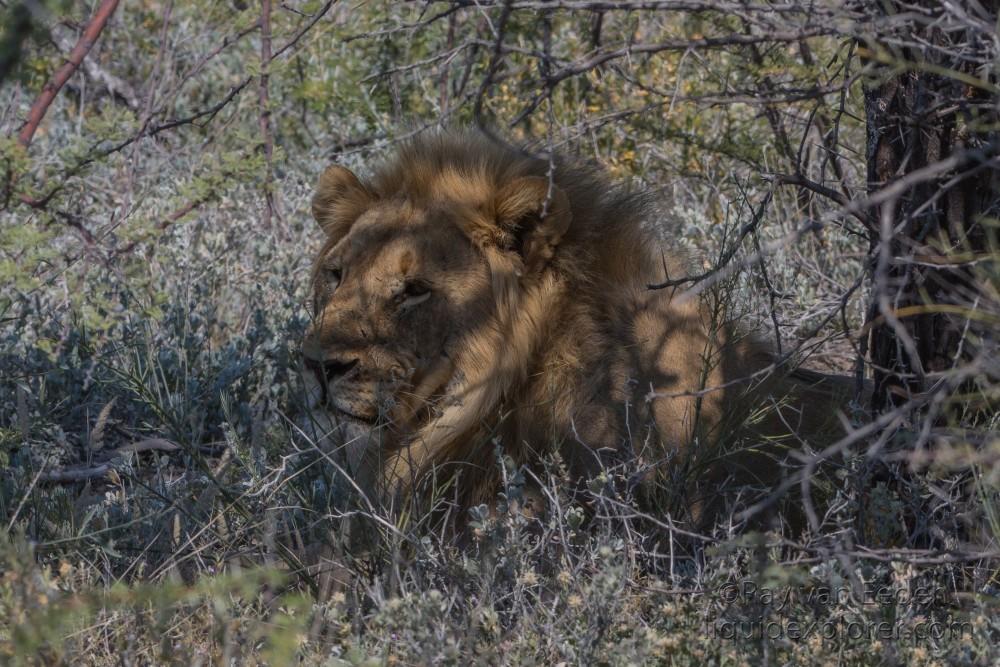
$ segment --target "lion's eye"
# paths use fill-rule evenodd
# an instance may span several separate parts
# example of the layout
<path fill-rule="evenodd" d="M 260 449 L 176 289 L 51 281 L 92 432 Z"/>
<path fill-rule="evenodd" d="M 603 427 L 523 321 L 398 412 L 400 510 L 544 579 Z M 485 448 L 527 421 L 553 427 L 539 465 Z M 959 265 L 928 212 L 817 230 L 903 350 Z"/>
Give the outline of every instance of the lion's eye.
<path fill-rule="evenodd" d="M 431 296 L 431 290 L 425 283 L 414 281 L 406 283 L 402 291 L 398 297 L 401 308 L 406 308 L 414 306 L 424 302 Z"/>
<path fill-rule="evenodd" d="M 335 268 L 326 269 L 326 279 L 328 284 L 331 289 L 336 288 L 340 284 L 342 277 L 342 273 L 341 269 Z"/>

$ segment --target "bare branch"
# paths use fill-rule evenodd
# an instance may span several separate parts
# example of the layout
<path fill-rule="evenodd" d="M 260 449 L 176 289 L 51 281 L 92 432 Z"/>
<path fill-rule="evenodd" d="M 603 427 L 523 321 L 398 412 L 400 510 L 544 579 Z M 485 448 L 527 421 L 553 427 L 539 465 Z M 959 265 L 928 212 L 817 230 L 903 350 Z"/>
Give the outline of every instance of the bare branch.
<path fill-rule="evenodd" d="M 78 41 L 65 62 L 45 85 L 29 112 L 28 119 L 18 136 L 18 143 L 25 148 L 29 146 L 38 127 L 55 97 L 66 82 L 77 70 L 97 40 L 118 5 L 118 0 L 102 0 Z"/>
<path fill-rule="evenodd" d="M 260 21 L 261 31 L 260 71 L 258 90 L 258 118 L 265 163 L 264 200 L 265 204 L 262 222 L 266 230 L 272 227 L 272 219 L 279 216 L 274 184 L 273 165 L 273 141 L 270 121 L 271 115 L 269 95 L 269 66 L 272 58 L 271 51 L 271 0 L 262 0 Z"/>

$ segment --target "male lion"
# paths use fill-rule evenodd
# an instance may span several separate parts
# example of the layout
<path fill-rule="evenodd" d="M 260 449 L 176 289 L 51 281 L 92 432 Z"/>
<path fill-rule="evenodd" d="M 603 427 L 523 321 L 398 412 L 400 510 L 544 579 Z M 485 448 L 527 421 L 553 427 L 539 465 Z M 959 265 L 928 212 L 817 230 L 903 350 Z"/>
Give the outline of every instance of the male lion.
<path fill-rule="evenodd" d="M 683 263 L 648 228 L 649 207 L 644 197 L 608 184 L 597 171 L 557 159 L 554 165 L 471 133 L 445 133 L 413 139 L 363 181 L 341 166 L 330 166 L 320 177 L 312 203 L 313 214 L 326 235 L 313 272 L 315 318 L 303 344 L 304 361 L 322 388 L 325 408 L 357 443 L 350 458 L 362 491 L 383 500 L 409 499 L 432 483 L 452 485 L 449 492 L 465 507 L 495 499 L 501 484 L 497 448 L 517 465 L 531 466 L 557 451 L 574 479 L 585 481 L 607 466 L 631 461 L 641 473 L 632 476 L 641 496 L 677 477 L 677 469 L 703 470 L 683 484 L 689 507 L 702 507 L 698 482 L 711 480 L 713 496 L 724 478 L 772 483 L 781 443 L 814 436 L 826 428 L 799 408 L 803 400 L 817 401 L 810 409 L 828 422 L 834 412 L 819 406 L 831 396 L 821 380 L 811 388 L 788 376 L 761 382 L 772 357 L 762 344 L 736 333 L 715 308 L 670 289 L 653 290 L 648 285 L 685 274 Z M 719 455 L 718 448 L 736 432 L 746 434 L 759 461 Z M 748 418 L 767 402 L 766 418 Z"/>

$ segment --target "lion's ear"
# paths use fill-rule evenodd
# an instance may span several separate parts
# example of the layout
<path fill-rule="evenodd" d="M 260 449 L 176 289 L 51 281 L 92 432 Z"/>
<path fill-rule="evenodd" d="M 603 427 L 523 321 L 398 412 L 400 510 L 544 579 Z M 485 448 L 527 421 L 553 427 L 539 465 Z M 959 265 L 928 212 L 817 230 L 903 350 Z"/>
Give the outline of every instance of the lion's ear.
<path fill-rule="evenodd" d="M 565 193 L 546 178 L 538 176 L 527 176 L 518 179 L 503 187 L 497 195 L 495 203 L 496 216 L 508 249 L 513 250 L 521 255 L 527 272 L 539 270 L 545 266 L 552 257 L 556 247 L 567 230 L 571 220 L 569 201 Z"/>
<path fill-rule="evenodd" d="M 328 236 L 338 238 L 343 237 L 360 215 L 366 211 L 376 201 L 376 196 L 349 170 L 338 165 L 331 165 L 320 176 L 312 201 L 312 212 L 315 219 Z"/>

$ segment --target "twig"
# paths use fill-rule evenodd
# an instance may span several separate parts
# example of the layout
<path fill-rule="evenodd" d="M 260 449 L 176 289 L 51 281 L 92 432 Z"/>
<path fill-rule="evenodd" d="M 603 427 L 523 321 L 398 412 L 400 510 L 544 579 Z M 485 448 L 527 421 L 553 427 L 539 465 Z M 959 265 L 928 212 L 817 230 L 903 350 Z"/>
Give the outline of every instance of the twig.
<path fill-rule="evenodd" d="M 746 237 L 758 227 L 773 196 L 773 192 L 769 191 L 762 201 L 750 222 L 743 226 L 736 240 L 712 269 L 694 276 L 687 276 L 675 279 L 668 279 L 662 282 L 648 285 L 648 289 L 655 290 L 678 286 L 690 283 L 697 283 L 721 272 L 725 271 Z M 759 249 L 753 261 L 759 261 L 765 254 Z"/>
<path fill-rule="evenodd" d="M 765 35 L 754 35 L 732 34 L 723 36 L 694 39 L 671 40 L 657 43 L 628 45 L 627 47 L 597 54 L 588 59 L 571 64 L 556 72 L 552 75 L 549 83 L 553 85 L 565 79 L 590 71 L 607 62 L 621 58 L 644 54 L 651 55 L 669 51 L 686 51 L 698 49 L 709 49 L 730 46 L 741 46 L 757 44 L 768 44 L 786 42 L 796 42 L 807 38 L 831 34 L 834 29 L 816 27 L 789 32 L 776 32 Z"/>
<path fill-rule="evenodd" d="M 477 127 L 495 141 L 502 141 L 488 127 L 482 112 L 486 94 L 493 83 L 495 77 L 503 61 L 503 45 L 506 27 L 512 11 L 512 1 L 506 0 L 496 26 L 492 54 L 483 79 L 475 97 L 473 114 Z"/>
<path fill-rule="evenodd" d="M 181 449 L 180 445 L 168 440 L 161 438 L 150 438 L 125 445 L 116 449 L 115 451 L 117 455 L 128 453 L 136 453 L 150 451 L 163 451 L 170 452 L 177 451 Z"/>
<path fill-rule="evenodd" d="M 289 41 L 276 51 L 270 59 L 272 60 L 278 58 L 291 48 L 295 46 L 304 35 L 330 10 L 333 5 L 335 0 L 328 0 L 313 16 Z"/>
<path fill-rule="evenodd" d="M 265 229 L 271 228 L 273 219 L 278 217 L 277 204 L 275 196 L 273 168 L 273 141 L 270 122 L 271 115 L 269 97 L 269 67 L 271 59 L 271 0 L 262 0 L 260 24 L 261 29 L 260 72 L 258 91 L 258 120 L 265 161 L 264 206 L 262 223 Z"/>
<path fill-rule="evenodd" d="M 42 474 L 39 481 L 57 483 L 69 483 L 89 480 L 108 476 L 113 467 L 110 462 L 93 467 L 65 469 Z"/>
<path fill-rule="evenodd" d="M 800 174 L 798 175 L 790 174 L 774 173 L 765 175 L 762 178 L 780 185 L 792 185 L 804 188 L 822 196 L 827 197 L 841 206 L 849 213 L 856 218 L 869 229 L 874 229 L 874 222 L 866 212 L 853 207 L 850 199 L 844 194 L 813 181 Z"/>
<path fill-rule="evenodd" d="M 126 454 L 138 453 L 152 451 L 174 452 L 181 449 L 180 445 L 162 438 L 149 438 L 117 448 L 109 459 L 96 466 L 69 468 L 40 473 L 36 480 L 53 483 L 69 483 L 107 477 L 115 470 L 116 464 L 120 463 Z"/>

